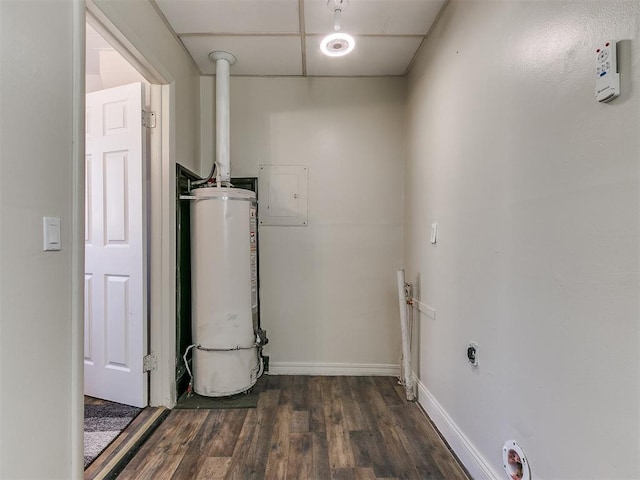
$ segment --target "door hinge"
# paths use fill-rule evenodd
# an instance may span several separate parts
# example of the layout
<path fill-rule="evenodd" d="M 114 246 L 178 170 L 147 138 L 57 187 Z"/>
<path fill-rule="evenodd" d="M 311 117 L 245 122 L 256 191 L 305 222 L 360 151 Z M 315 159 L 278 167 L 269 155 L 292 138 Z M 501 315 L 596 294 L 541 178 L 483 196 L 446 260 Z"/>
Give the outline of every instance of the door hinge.
<path fill-rule="evenodd" d="M 156 126 L 156 113 L 154 112 L 149 112 L 142 110 L 142 125 L 147 128 L 155 128 Z"/>
<path fill-rule="evenodd" d="M 157 359 L 156 355 L 152 353 L 143 357 L 143 372 L 149 372 L 157 369 Z"/>

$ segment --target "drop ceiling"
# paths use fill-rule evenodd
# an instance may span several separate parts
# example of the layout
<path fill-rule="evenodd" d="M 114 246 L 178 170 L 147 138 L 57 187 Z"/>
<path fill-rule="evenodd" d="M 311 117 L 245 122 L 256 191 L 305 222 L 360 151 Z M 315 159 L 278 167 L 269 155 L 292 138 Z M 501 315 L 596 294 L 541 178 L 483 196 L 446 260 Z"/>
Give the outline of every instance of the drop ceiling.
<path fill-rule="evenodd" d="M 319 46 L 321 38 L 333 31 L 333 11 L 327 7 L 327 0 L 152 0 L 193 59 L 203 75 L 215 74 L 215 66 L 208 58 L 209 53 L 216 50 L 228 51 L 237 57 L 237 63 L 231 67 L 231 75 L 262 76 L 399 76 L 407 74 L 416 52 L 428 34 L 446 0 L 351 0 L 342 15 L 342 31 L 355 37 L 356 46 L 353 52 L 343 57 L 327 57 L 321 53 Z"/>

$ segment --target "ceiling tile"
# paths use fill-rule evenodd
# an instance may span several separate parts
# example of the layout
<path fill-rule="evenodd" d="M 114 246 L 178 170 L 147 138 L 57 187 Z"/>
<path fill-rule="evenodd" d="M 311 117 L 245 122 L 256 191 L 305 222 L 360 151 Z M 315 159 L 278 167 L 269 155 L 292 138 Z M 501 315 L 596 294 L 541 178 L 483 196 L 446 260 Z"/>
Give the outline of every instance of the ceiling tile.
<path fill-rule="evenodd" d="M 354 50 L 349 54 L 343 57 L 328 57 L 321 52 L 319 47 L 322 36 L 306 36 L 306 48 L 307 70 L 308 75 L 349 76 L 403 75 L 406 69 L 422 41 L 422 37 L 379 37 L 355 36 L 356 45 Z"/>
<path fill-rule="evenodd" d="M 186 36 L 181 38 L 183 42 L 203 74 L 215 74 L 215 64 L 210 61 L 208 57 L 210 52 L 218 50 L 226 51 L 236 56 L 238 62 L 231 67 L 231 75 L 302 75 L 302 65 L 301 42 L 298 36 L 259 36 Z"/>
<path fill-rule="evenodd" d="M 212 50 L 227 50 L 238 57 L 238 62 L 231 70 L 232 75 L 302 75 L 303 71 L 299 19 L 299 4 L 304 7 L 307 64 L 306 73 L 310 75 L 346 76 L 403 75 L 422 39 L 429 30 L 446 0 L 350 0 L 342 18 L 343 31 L 355 35 L 357 42 L 356 50 L 345 58 L 328 58 L 320 53 L 318 45 L 321 37 L 333 31 L 333 13 L 327 6 L 327 0 L 150 0 L 156 3 L 179 36 L 204 74 L 215 74 L 215 66 L 207 58 Z"/>
<path fill-rule="evenodd" d="M 155 0 L 157 4 L 176 33 L 296 33 L 300 31 L 299 20 L 298 0 Z"/>
<path fill-rule="evenodd" d="M 352 34 L 418 35 L 426 35 L 441 8 L 445 0 L 350 0 L 348 6 L 342 14 L 342 27 L 345 32 Z M 333 13 L 327 6 L 327 0 L 304 0 L 305 32 L 309 34 L 326 34 L 333 30 Z"/>

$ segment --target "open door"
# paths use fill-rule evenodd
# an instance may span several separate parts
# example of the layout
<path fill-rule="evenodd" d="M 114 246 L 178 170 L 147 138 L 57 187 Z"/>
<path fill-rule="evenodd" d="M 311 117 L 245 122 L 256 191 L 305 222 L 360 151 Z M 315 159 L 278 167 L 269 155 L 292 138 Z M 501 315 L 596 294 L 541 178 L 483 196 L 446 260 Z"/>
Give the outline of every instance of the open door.
<path fill-rule="evenodd" d="M 84 378 L 86 395 L 143 408 L 148 404 L 148 374 L 143 372 L 143 358 L 147 350 L 146 232 L 145 153 L 144 129 L 142 123 L 143 84 L 136 83 L 87 94 L 86 105 L 85 296 Z"/>

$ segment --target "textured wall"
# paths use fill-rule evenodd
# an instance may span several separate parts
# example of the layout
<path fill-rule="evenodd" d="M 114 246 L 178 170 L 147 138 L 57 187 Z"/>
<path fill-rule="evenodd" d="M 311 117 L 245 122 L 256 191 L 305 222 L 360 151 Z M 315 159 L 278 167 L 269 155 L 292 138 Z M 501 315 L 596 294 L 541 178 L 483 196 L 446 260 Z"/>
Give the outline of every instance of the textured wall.
<path fill-rule="evenodd" d="M 640 210 L 639 205 L 639 139 L 638 53 L 639 3 L 630 1 L 452 1 L 423 49 L 409 79 L 405 217 L 405 266 L 421 300 L 437 310 L 437 319 L 420 318 L 419 378 L 463 434 L 502 478 L 501 445 L 513 437 L 526 449 L 535 478 L 560 479 L 640 478 L 638 428 L 640 365 L 638 355 Z M 594 101 L 595 47 L 608 39 L 625 41 L 620 45 L 623 95 L 609 105 Z M 479 342 L 480 366 L 474 371 L 464 356 L 470 340 Z M 438 245 L 428 245 L 430 223 L 438 221 Z M 483 478 L 472 462 L 468 466 L 478 478 Z"/>

